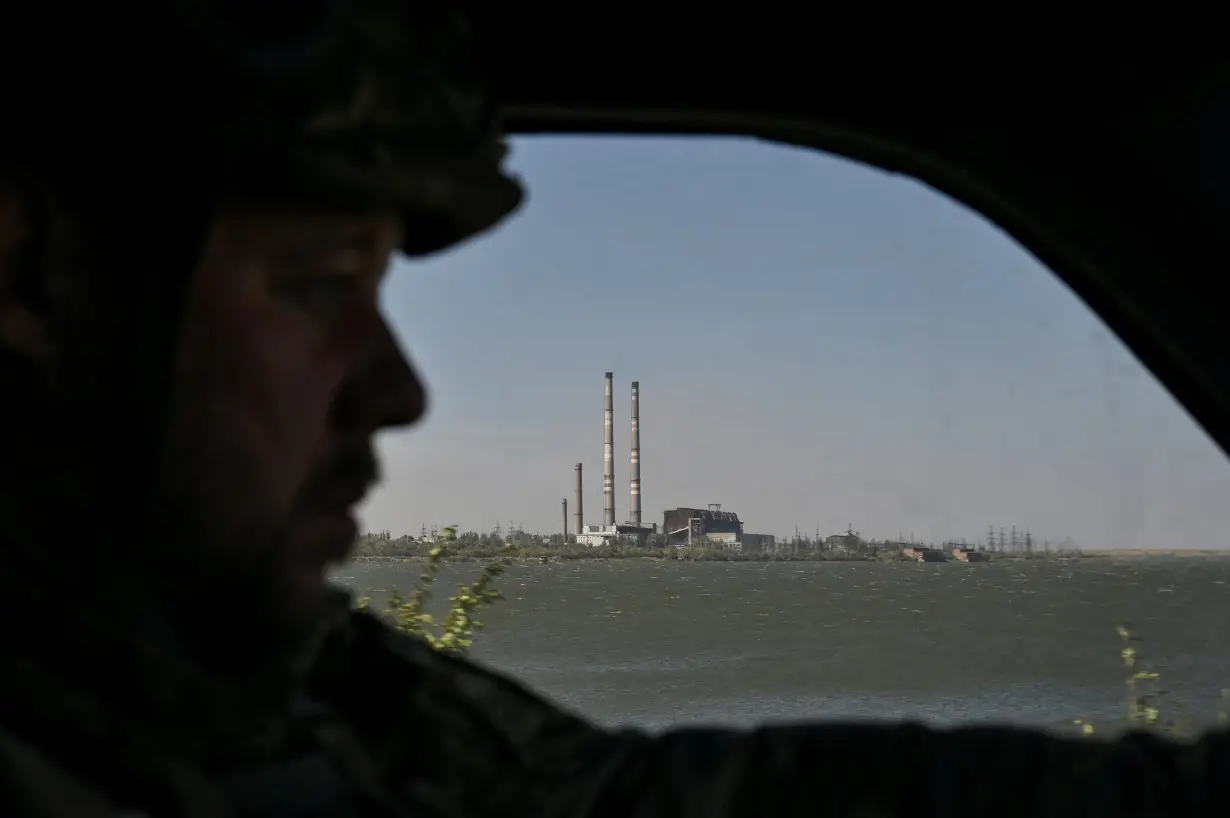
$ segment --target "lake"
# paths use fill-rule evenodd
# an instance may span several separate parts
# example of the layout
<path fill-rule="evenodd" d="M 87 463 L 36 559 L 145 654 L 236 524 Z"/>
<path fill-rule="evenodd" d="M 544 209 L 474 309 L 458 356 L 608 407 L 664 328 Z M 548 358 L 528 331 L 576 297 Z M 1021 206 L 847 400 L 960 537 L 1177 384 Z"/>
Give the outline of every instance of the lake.
<path fill-rule="evenodd" d="M 1061 728 L 1077 717 L 1110 722 L 1124 712 L 1125 686 L 1117 626 L 1126 625 L 1142 638 L 1138 650 L 1161 671 L 1165 711 L 1200 726 L 1216 720 L 1222 688 L 1230 687 L 1230 557 L 1130 558 L 976 563 L 698 563 L 639 560 L 575 561 L 515 565 L 497 583 L 506 598 L 481 615 L 488 628 L 476 637 L 474 657 L 593 719 L 611 725 L 633 724 L 654 729 L 686 723 L 746 724 L 810 718 L 916 718 L 935 723 L 1003 721 Z M 410 589 L 423 566 L 414 562 L 372 561 L 345 565 L 336 578 L 357 590 Z M 446 565 L 436 591 L 441 598 L 481 569 L 473 562 Z"/>

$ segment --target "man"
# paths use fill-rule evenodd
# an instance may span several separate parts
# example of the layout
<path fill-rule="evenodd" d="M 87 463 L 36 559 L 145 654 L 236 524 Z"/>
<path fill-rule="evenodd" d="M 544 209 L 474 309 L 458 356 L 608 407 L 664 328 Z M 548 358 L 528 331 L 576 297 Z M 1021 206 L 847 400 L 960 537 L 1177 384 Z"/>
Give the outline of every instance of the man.
<path fill-rule="evenodd" d="M 490 228 L 519 204 L 520 188 L 499 169 L 502 152 L 462 19 L 442 3 L 360 0 L 352 17 L 336 4 L 278 30 L 224 17 L 208 4 L 182 2 L 114 23 L 112 8 L 65 29 L 51 9 L 6 25 L 10 78 L 32 45 L 81 59 L 86 68 L 24 100 L 50 106 L 9 118 L 0 141 L 0 372 L 8 410 L 0 491 L 0 605 L 7 615 L 0 639 L 0 816 L 20 816 L 287 816 L 895 816 L 1226 815 L 1227 741 L 1218 736 L 1187 747 L 1139 737 L 1112 743 L 1064 740 L 1004 728 L 938 732 L 915 726 L 826 725 L 735 731 L 691 730 L 656 736 L 598 730 L 486 670 L 438 654 L 359 612 L 323 581 L 328 567 L 345 558 L 355 535 L 353 509 L 378 476 L 372 437 L 421 418 L 426 394 L 379 311 L 379 289 L 394 250 L 423 256 Z"/>

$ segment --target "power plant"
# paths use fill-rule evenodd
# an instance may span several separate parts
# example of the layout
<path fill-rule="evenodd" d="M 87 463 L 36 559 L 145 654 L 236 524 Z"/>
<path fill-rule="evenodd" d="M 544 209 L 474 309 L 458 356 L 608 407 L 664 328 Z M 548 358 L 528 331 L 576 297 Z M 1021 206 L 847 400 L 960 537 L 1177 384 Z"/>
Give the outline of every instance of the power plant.
<path fill-rule="evenodd" d="M 583 508 L 582 462 L 575 465 L 574 514 L 575 521 L 574 536 L 576 543 L 589 546 L 601 546 L 624 540 L 646 542 L 650 536 L 661 533 L 668 543 L 682 547 L 704 543 L 732 548 L 740 548 L 744 537 L 743 524 L 733 512 L 722 511 L 720 504 L 711 504 L 706 508 L 681 508 L 666 510 L 663 515 L 663 526 L 646 525 L 643 520 L 641 466 L 640 409 L 640 382 L 631 382 L 631 416 L 629 443 L 629 520 L 621 525 L 616 522 L 615 499 L 614 378 L 613 372 L 606 372 L 604 378 L 603 512 L 602 524 L 585 526 Z"/>
<path fill-rule="evenodd" d="M 594 546 L 606 545 L 620 539 L 633 539 L 643 542 L 658 529 L 654 526 L 645 526 L 642 522 L 640 463 L 639 382 L 632 382 L 632 411 L 630 441 L 630 520 L 624 524 L 616 523 L 615 493 L 614 404 L 614 374 L 606 371 L 604 379 L 603 524 L 585 526 L 583 516 L 582 462 L 575 465 L 574 513 L 575 517 L 575 539 L 580 544 Z"/>

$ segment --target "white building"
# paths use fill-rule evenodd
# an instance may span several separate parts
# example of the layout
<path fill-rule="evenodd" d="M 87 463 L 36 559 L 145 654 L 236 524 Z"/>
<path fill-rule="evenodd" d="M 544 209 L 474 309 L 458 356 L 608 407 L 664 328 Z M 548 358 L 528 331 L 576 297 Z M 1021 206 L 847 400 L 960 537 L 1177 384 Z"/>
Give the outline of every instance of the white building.
<path fill-rule="evenodd" d="M 640 546 L 657 530 L 652 526 L 639 526 L 628 524 L 623 525 L 607 526 L 588 525 L 584 527 L 583 532 L 576 537 L 577 543 L 589 547 L 599 547 L 613 545 L 617 542 L 628 541 L 634 541 Z"/>

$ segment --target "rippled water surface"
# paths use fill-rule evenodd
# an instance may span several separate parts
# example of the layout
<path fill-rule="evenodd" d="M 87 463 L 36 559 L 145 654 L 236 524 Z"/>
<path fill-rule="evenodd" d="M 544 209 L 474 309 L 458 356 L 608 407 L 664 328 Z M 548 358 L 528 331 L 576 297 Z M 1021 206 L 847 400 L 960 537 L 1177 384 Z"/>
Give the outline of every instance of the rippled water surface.
<path fill-rule="evenodd" d="M 477 638 L 475 656 L 600 722 L 658 727 L 685 722 L 747 723 L 811 717 L 922 718 L 932 721 L 1004 720 L 1058 726 L 1078 717 L 1113 720 L 1122 710 L 1124 693 L 1117 625 L 1130 625 L 1144 640 L 1140 648 L 1161 670 L 1168 700 L 1198 724 L 1215 719 L 1221 690 L 1230 686 L 1230 558 L 1161 558 L 958 564 L 796 563 L 686 563 L 627 560 L 517 565 L 499 581 L 507 599 L 485 613 L 486 631 Z M 422 567 L 412 562 L 362 562 L 338 572 L 341 581 L 358 589 L 409 588 Z M 449 565 L 438 587 L 442 596 L 479 568 L 465 563 Z"/>

